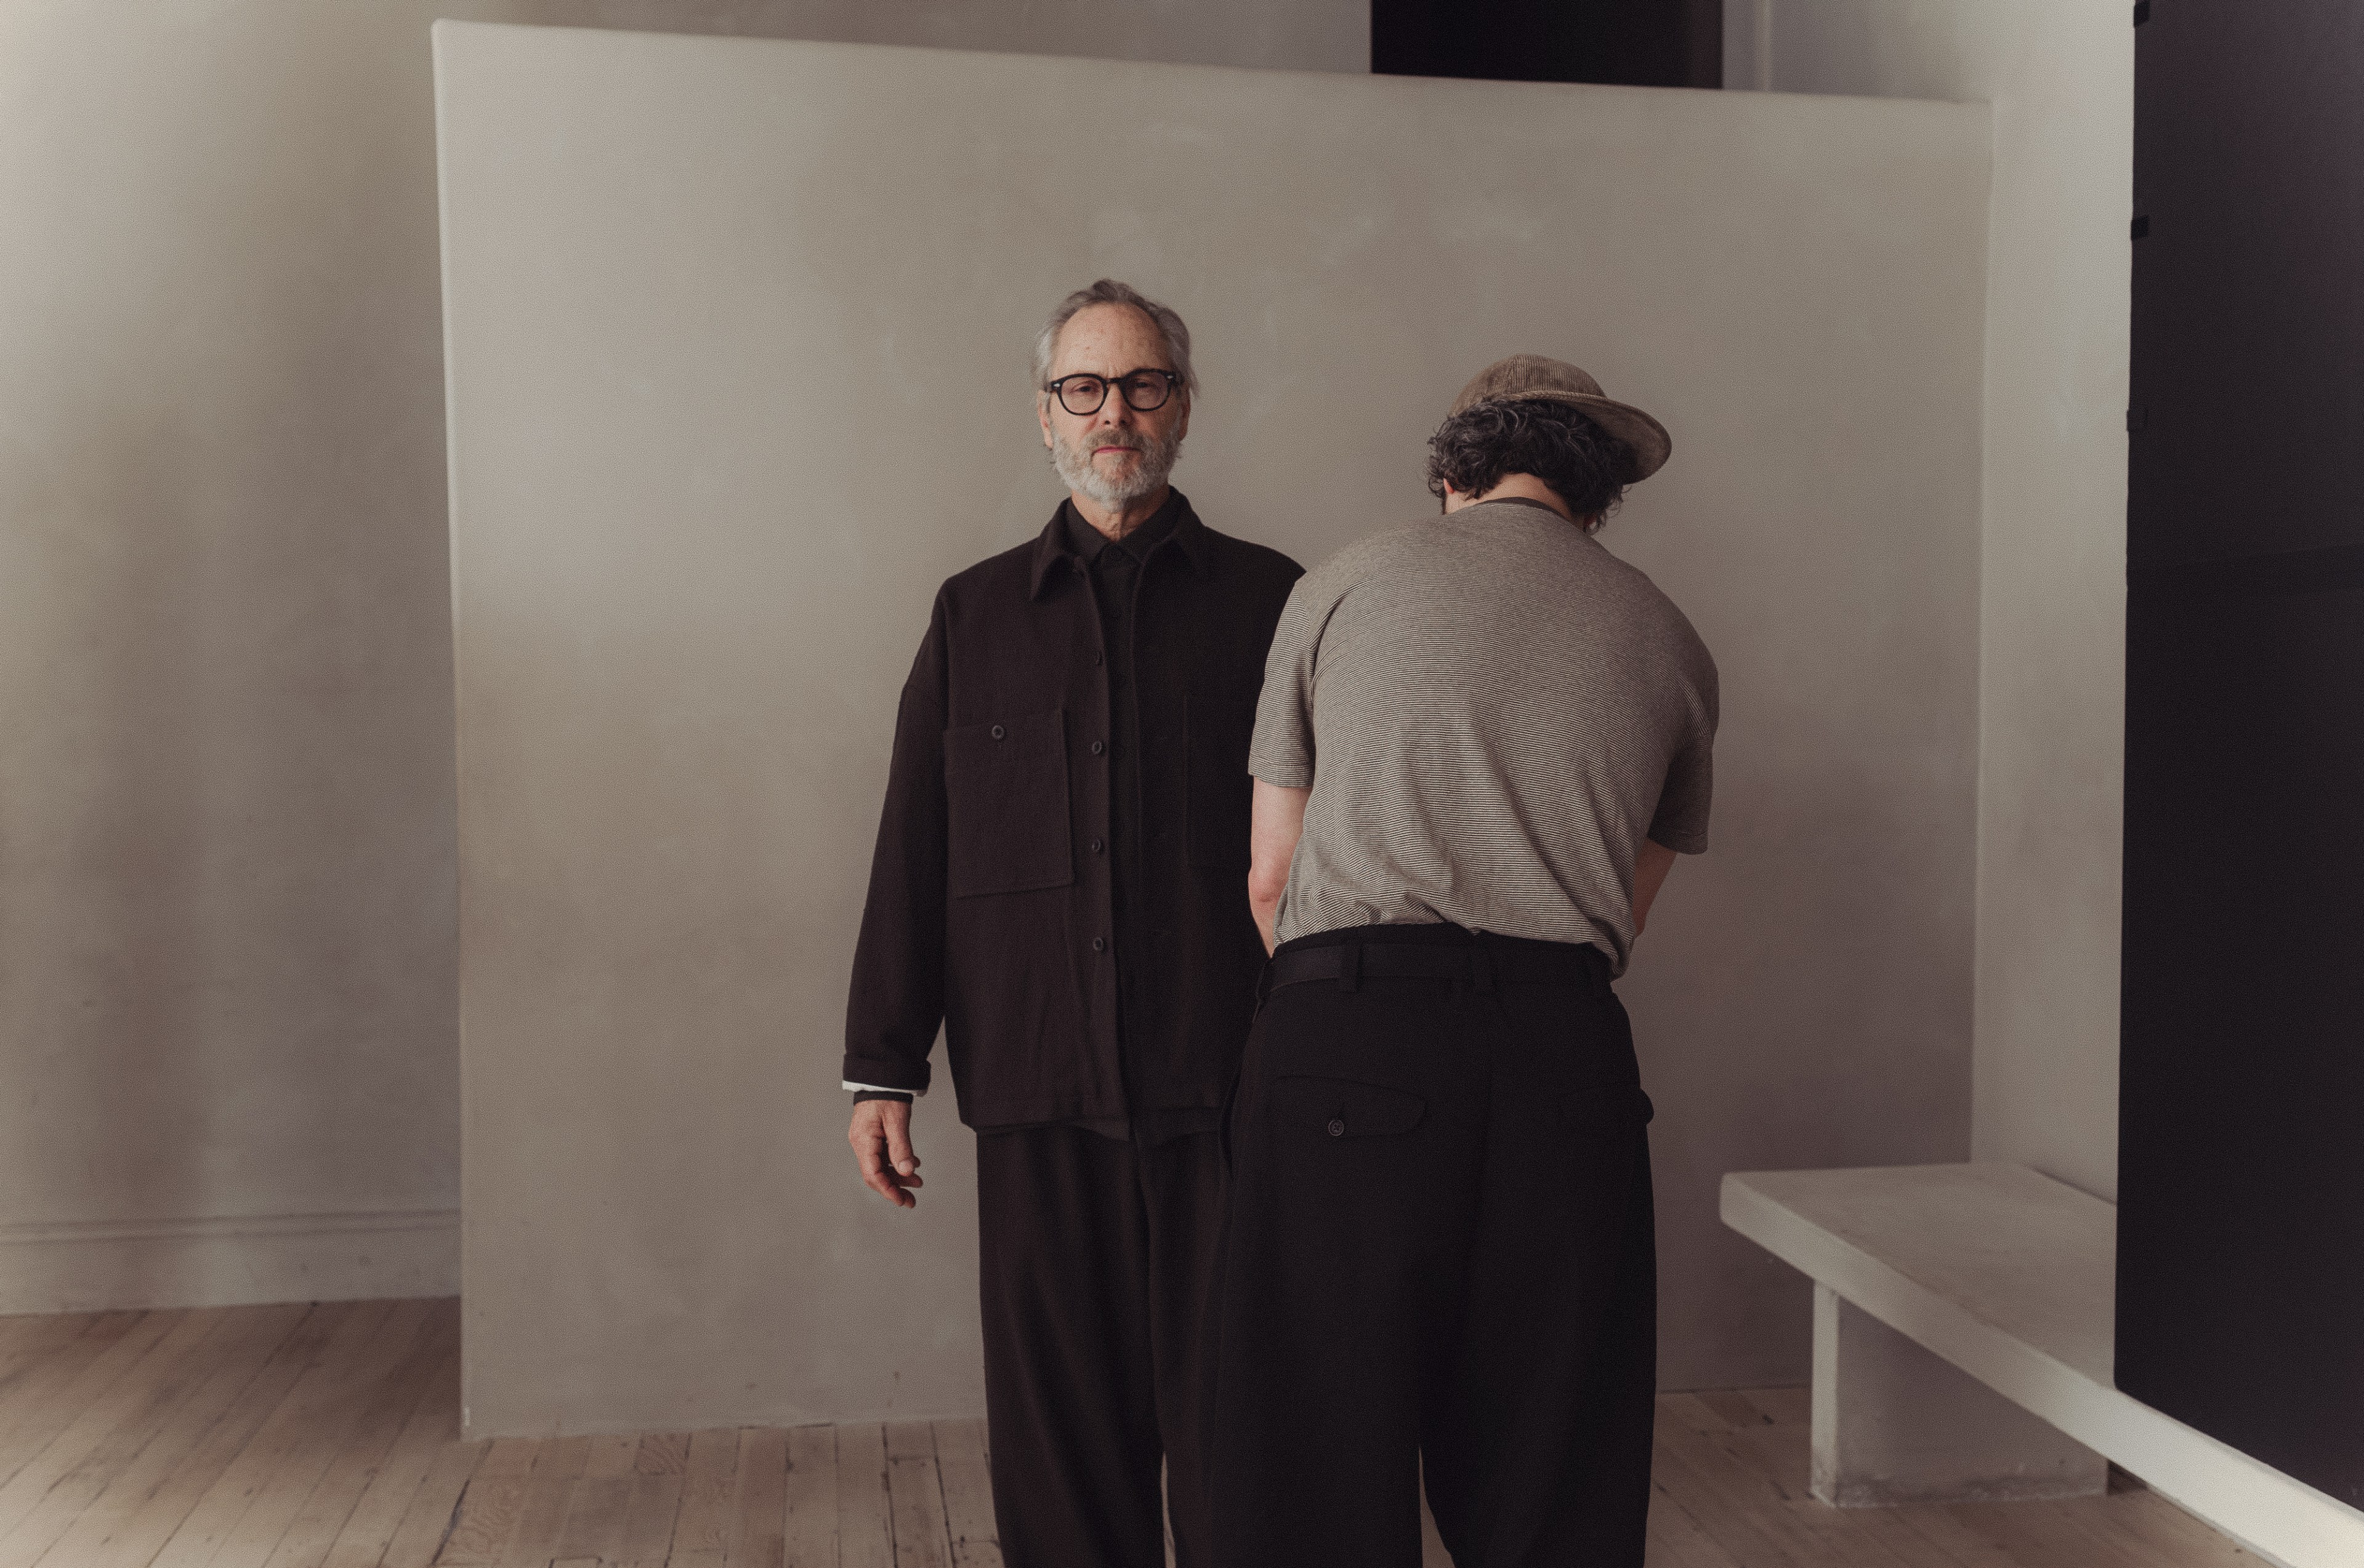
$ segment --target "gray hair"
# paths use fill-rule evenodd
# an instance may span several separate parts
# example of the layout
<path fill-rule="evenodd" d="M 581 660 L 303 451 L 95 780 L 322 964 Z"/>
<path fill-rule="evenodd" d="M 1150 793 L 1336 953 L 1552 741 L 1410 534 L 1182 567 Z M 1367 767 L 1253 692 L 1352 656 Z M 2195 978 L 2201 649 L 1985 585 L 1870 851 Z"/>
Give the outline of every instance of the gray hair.
<path fill-rule="evenodd" d="M 1122 282 L 1103 278 L 1067 295 L 1054 310 L 1035 340 L 1032 358 L 1033 384 L 1038 390 L 1048 381 L 1055 344 L 1062 330 L 1076 315 L 1093 306 L 1118 305 L 1132 307 L 1146 315 L 1160 332 L 1172 369 L 1181 376 L 1185 390 L 1195 398 L 1199 384 L 1191 362 L 1189 331 L 1178 314 L 1169 306 L 1148 298 Z"/>

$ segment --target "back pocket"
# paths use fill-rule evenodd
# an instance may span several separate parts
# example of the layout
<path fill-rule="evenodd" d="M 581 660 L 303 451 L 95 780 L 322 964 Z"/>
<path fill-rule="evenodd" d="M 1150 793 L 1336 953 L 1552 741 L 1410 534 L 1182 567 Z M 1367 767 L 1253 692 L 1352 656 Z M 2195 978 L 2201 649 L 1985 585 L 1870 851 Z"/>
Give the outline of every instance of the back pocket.
<path fill-rule="evenodd" d="M 1074 880 L 1064 709 L 945 730 L 943 740 L 948 812 L 948 886 L 952 896 L 965 897 L 1069 885 Z"/>
<path fill-rule="evenodd" d="M 1292 1075 L 1276 1079 L 1269 1092 L 1274 1117 L 1279 1123 L 1305 1134 L 1341 1140 L 1397 1136 L 1411 1131 L 1423 1118 L 1424 1099 L 1408 1091 L 1346 1079 Z"/>

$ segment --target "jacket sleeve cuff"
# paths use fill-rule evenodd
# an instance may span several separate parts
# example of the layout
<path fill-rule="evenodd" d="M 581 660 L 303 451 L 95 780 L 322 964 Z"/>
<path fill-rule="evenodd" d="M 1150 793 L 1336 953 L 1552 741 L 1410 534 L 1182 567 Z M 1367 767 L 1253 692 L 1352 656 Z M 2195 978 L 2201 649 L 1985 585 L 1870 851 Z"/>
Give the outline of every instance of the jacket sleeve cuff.
<path fill-rule="evenodd" d="M 848 1089 L 875 1089 L 924 1095 L 931 1084 L 931 1065 L 924 1061 L 916 1062 L 890 1058 L 864 1057 L 847 1054 L 843 1059 L 842 1079 Z"/>

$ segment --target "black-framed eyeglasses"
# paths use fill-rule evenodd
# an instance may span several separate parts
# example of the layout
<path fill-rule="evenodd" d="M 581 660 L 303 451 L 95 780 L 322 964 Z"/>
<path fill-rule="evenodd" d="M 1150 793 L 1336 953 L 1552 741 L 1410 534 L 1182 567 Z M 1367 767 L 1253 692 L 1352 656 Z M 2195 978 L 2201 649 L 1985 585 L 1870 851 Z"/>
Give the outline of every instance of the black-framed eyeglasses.
<path fill-rule="evenodd" d="M 1043 390 L 1053 395 L 1068 414 L 1081 417 L 1095 414 L 1104 406 L 1111 384 L 1121 387 L 1125 405 L 1137 412 L 1150 412 L 1165 406 L 1182 379 L 1178 373 L 1158 368 L 1139 368 L 1111 381 L 1097 374 L 1078 373 L 1061 377 L 1044 384 Z"/>

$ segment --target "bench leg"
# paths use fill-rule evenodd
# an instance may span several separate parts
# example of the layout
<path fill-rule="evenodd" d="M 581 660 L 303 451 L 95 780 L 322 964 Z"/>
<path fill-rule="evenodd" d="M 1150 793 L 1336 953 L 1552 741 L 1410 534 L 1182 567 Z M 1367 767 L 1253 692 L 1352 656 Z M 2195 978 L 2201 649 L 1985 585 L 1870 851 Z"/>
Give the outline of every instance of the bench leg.
<path fill-rule="evenodd" d="M 1818 1499 L 1842 1507 L 1932 1502 L 2055 1498 L 2102 1493 L 2108 1481 L 2106 1460 L 1818 1284 L 1815 1291 L 1811 1490 Z"/>

